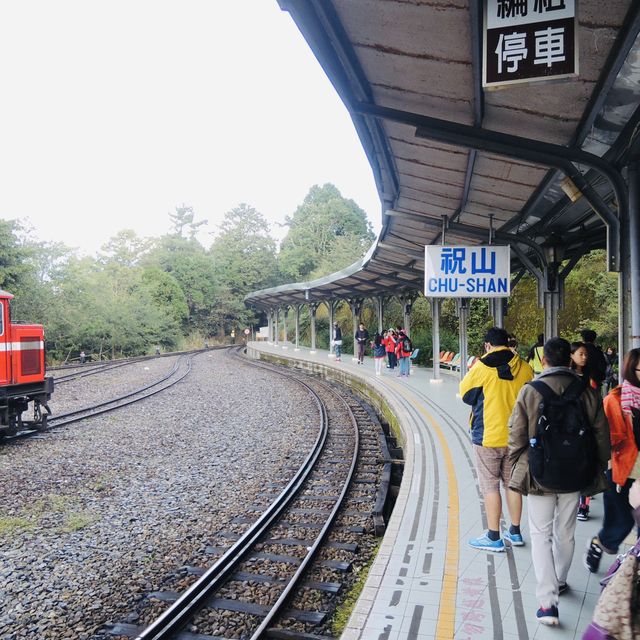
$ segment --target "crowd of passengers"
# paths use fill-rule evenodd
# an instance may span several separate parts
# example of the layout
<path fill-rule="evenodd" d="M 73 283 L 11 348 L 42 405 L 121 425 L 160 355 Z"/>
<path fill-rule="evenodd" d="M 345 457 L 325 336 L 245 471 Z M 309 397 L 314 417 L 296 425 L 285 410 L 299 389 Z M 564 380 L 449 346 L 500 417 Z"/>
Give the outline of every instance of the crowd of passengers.
<path fill-rule="evenodd" d="M 516 337 L 495 326 L 486 333 L 482 357 L 468 359 L 469 370 L 460 384 L 460 397 L 472 407 L 470 420 L 472 444 L 479 486 L 484 500 L 488 529 L 480 537 L 469 539 L 469 546 L 482 551 L 504 552 L 506 543 L 514 547 L 526 546 L 521 527 L 523 496 L 527 496 L 531 555 L 536 579 L 537 620 L 544 625 L 559 625 L 558 597 L 568 591 L 567 576 L 574 556 L 576 520 L 589 520 L 591 496 L 603 493 L 604 515 L 599 533 L 591 539 L 583 557 L 586 570 L 597 573 L 604 553 L 615 555 L 635 526 L 640 527 L 640 350 L 632 349 L 624 358 L 620 372 L 617 351 L 609 346 L 604 353 L 596 343 L 597 335 L 591 328 L 581 331 L 582 341 L 570 342 L 556 336 L 545 342 L 542 334 L 524 359 L 518 355 Z M 627 555 L 624 564 L 618 559 L 603 582 L 607 583 L 583 639 L 640 637 L 640 538 Z M 373 340 L 362 323 L 355 334 L 358 364 L 363 364 L 366 347 L 372 348 L 376 375 L 381 375 L 383 365 L 398 377 L 409 376 L 411 358 L 416 352 L 406 331 L 399 326 L 374 335 Z M 342 334 L 338 322 L 334 322 L 331 343 L 338 363 L 341 359 Z M 501 485 L 504 490 L 510 526 L 501 531 L 502 504 Z M 445 357 L 451 367 L 453 353 Z"/>
<path fill-rule="evenodd" d="M 488 530 L 468 544 L 481 551 L 504 552 L 506 543 L 514 547 L 526 546 L 521 527 L 523 496 L 527 496 L 531 555 L 536 579 L 537 620 L 544 625 L 559 625 L 558 597 L 568 591 L 567 576 L 574 556 L 576 520 L 588 520 L 591 496 L 603 493 L 604 515 L 601 528 L 584 553 L 584 565 L 589 572 L 597 573 L 604 553 L 615 555 L 635 525 L 640 527 L 640 351 L 634 348 L 625 355 L 620 373 L 623 380 L 619 385 L 619 365 L 616 350 L 609 346 L 604 353 L 596 344 L 597 334 L 588 328 L 581 332 L 582 341 L 570 342 L 556 336 L 545 342 L 542 334 L 524 359 L 518 355 L 516 337 L 500 328 L 492 328 L 486 333 L 483 356 L 469 359 L 470 368 L 460 384 L 460 397 L 472 407 L 470 422 L 476 472 L 485 507 Z M 640 537 L 626 559 L 634 565 L 623 572 L 615 562 L 584 639 L 640 637 L 640 570 L 636 555 L 640 555 Z M 413 345 L 402 326 L 376 334 L 372 339 L 362 323 L 355 334 L 358 364 L 363 364 L 366 347 L 372 348 L 376 375 L 381 375 L 383 365 L 397 376 L 409 376 Z M 341 358 L 342 334 L 337 322 L 333 326 L 332 343 L 338 363 Z M 504 490 L 510 527 L 500 531 L 502 512 L 501 484 Z"/>
<path fill-rule="evenodd" d="M 581 332 L 583 340 L 571 343 L 557 336 L 545 341 L 541 335 L 526 360 L 519 357 L 513 339 L 504 329 L 490 328 L 485 337 L 485 352 L 460 382 L 460 397 L 472 407 L 470 422 L 477 476 L 486 511 L 488 530 L 468 544 L 481 551 L 504 552 L 505 543 L 517 548 L 525 545 L 521 527 L 523 496 L 526 496 L 532 563 L 536 577 L 537 621 L 547 625 L 559 625 L 558 597 L 570 590 L 566 580 L 574 554 L 576 520 L 588 520 L 590 496 L 603 493 L 604 515 L 600 530 L 590 541 L 582 559 L 588 572 L 597 573 L 604 553 L 615 555 L 640 518 L 640 348 L 627 352 L 620 371 L 623 382 L 618 384 L 618 360 L 614 349 L 601 350 L 595 343 L 597 333 L 588 329 Z M 640 638 L 640 573 L 637 556 L 640 549 L 640 538 L 626 557 L 613 565 L 595 610 L 593 620 L 582 638 Z M 501 484 L 504 490 L 510 527 L 500 530 L 502 512 Z"/>
<path fill-rule="evenodd" d="M 398 377 L 408 377 L 410 373 L 410 357 L 415 354 L 412 343 L 407 332 L 400 326 L 386 330 L 382 334 L 376 333 L 372 340 L 363 323 L 360 323 L 355 335 L 357 363 L 360 365 L 364 364 L 364 358 L 367 347 L 372 348 L 376 376 L 382 375 L 382 365 L 386 362 L 386 367 L 395 373 Z M 342 332 L 338 323 L 334 322 L 332 331 L 331 344 L 337 362 L 341 362 Z"/>

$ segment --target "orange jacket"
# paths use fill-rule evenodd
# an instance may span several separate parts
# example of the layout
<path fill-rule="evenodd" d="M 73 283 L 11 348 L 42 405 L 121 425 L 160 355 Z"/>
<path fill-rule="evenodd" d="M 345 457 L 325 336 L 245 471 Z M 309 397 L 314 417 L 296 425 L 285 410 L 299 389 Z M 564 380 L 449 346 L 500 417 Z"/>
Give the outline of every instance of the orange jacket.
<path fill-rule="evenodd" d="M 622 412 L 621 401 L 621 384 L 610 391 L 604 400 L 604 410 L 609 423 L 610 433 L 612 464 L 612 477 L 615 484 L 624 485 L 634 466 L 638 453 L 635 441 L 631 416 Z"/>

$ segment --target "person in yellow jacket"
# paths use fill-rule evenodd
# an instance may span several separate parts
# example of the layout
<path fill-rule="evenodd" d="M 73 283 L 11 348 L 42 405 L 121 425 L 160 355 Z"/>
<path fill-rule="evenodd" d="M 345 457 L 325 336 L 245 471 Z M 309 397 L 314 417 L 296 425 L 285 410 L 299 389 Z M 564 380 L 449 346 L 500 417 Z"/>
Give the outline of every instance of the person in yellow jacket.
<path fill-rule="evenodd" d="M 544 334 L 539 334 L 535 345 L 533 345 L 529 352 L 527 360 L 536 375 L 541 373 L 543 369 L 542 361 L 543 353 L 544 338 Z"/>
<path fill-rule="evenodd" d="M 508 347 L 508 333 L 503 329 L 494 327 L 488 330 L 485 339 L 485 355 L 478 360 L 460 383 L 460 395 L 463 401 L 472 407 L 470 420 L 472 441 L 479 485 L 484 500 L 489 530 L 478 538 L 469 539 L 469 545 L 476 549 L 500 552 L 505 550 L 504 540 L 509 541 L 512 546 L 520 546 L 524 544 L 520 528 L 522 496 L 508 488 L 511 470 L 508 458 L 508 423 L 519 392 L 523 385 L 533 378 L 533 369 Z M 500 491 L 500 480 L 505 488 L 507 506 L 511 520 L 511 526 L 501 534 L 499 524 L 502 511 L 502 501 Z"/>

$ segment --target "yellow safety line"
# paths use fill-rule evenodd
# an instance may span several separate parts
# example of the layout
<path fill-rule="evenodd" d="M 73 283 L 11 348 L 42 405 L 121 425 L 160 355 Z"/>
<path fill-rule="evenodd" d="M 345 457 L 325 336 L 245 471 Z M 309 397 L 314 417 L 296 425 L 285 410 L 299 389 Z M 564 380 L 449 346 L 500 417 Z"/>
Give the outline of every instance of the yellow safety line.
<path fill-rule="evenodd" d="M 438 423 L 433 417 L 419 402 L 416 407 L 427 419 L 431 424 L 440 442 L 442 448 L 447 474 L 449 502 L 447 527 L 448 526 L 443 582 L 440 599 L 437 624 L 435 638 L 447 640 L 454 638 L 457 591 L 459 555 L 459 499 L 457 479 L 450 449 L 443 432 Z M 404 397 L 413 404 L 413 398 Z M 396 385 L 400 389 L 400 385 Z"/>

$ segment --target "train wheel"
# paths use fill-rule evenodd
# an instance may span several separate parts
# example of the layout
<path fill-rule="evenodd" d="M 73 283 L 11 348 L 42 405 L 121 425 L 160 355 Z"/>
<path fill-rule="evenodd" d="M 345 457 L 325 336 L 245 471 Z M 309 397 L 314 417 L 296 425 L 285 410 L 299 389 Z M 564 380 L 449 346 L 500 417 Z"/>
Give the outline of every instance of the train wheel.
<path fill-rule="evenodd" d="M 35 428 L 39 431 L 47 431 L 47 415 L 42 414 L 41 406 L 40 402 L 36 401 L 34 403 L 34 424 Z"/>

